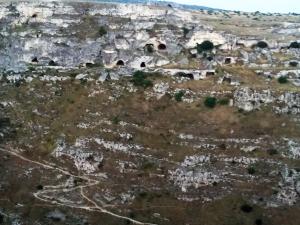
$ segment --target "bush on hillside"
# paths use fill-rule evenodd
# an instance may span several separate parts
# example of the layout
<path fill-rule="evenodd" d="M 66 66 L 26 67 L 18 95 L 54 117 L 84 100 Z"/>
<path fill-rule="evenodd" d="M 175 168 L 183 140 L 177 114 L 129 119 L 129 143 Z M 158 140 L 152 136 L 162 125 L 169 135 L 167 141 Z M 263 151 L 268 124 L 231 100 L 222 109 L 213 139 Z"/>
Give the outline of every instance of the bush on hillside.
<path fill-rule="evenodd" d="M 214 46 L 214 45 L 211 41 L 205 40 L 207 41 L 203 41 L 201 44 L 197 44 L 197 50 L 199 54 L 205 51 L 209 51 L 213 50 Z"/>
<path fill-rule="evenodd" d="M 217 99 L 214 97 L 206 97 L 205 102 L 204 100 L 204 105 L 209 108 L 214 108 L 215 107 L 217 103 Z"/>
<path fill-rule="evenodd" d="M 153 86 L 153 85 L 152 81 L 147 79 L 147 74 L 145 72 L 141 71 L 136 71 L 133 75 L 133 77 L 131 81 L 135 86 L 140 86 L 145 88 Z"/>

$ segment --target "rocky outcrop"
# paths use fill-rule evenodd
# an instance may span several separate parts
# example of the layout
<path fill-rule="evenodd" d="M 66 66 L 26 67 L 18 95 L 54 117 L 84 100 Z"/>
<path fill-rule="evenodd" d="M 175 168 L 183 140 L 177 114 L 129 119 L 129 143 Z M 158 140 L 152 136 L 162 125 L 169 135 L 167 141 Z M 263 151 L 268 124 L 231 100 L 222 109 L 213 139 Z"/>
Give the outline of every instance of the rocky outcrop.
<path fill-rule="evenodd" d="M 269 103 L 271 103 L 275 100 L 270 90 L 264 90 L 260 92 L 257 91 L 249 88 L 248 87 L 244 87 L 235 91 L 234 96 L 234 105 L 240 109 L 241 109 L 247 112 L 252 111 L 256 109 L 260 109 L 260 107 Z"/>
<path fill-rule="evenodd" d="M 283 94 L 278 97 L 277 101 L 279 104 L 283 104 L 285 106 L 279 107 L 281 106 L 275 106 L 274 109 L 277 113 L 284 114 L 292 114 L 297 115 L 295 114 L 300 114 L 300 93 L 294 92 L 288 92 Z"/>

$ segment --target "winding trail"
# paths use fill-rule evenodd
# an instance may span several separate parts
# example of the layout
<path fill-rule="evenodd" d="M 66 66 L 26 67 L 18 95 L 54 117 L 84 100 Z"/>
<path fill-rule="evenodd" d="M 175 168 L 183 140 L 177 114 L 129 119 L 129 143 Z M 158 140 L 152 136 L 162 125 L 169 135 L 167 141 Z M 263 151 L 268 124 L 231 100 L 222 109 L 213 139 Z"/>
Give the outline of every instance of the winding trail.
<path fill-rule="evenodd" d="M 84 188 L 92 187 L 100 183 L 100 181 L 84 176 L 76 175 L 64 169 L 51 165 L 47 163 L 43 163 L 29 159 L 23 156 L 19 153 L 15 151 L 11 151 L 4 148 L 0 146 L 0 151 L 7 153 L 25 161 L 30 163 L 35 164 L 46 169 L 55 170 L 62 174 L 67 175 L 74 178 L 79 178 L 87 182 L 85 184 L 79 185 L 75 187 L 67 188 L 62 185 L 52 186 L 45 186 L 46 190 L 41 190 L 33 194 L 35 198 L 39 199 L 41 201 L 53 204 L 67 207 L 76 209 L 80 209 L 90 211 L 94 211 L 110 215 L 119 219 L 127 220 L 135 224 L 144 225 L 154 225 L 156 224 L 142 222 L 131 218 L 114 213 L 97 204 L 97 203 L 88 197 L 84 192 Z M 64 192 L 64 193 L 73 191 L 76 190 L 80 190 L 80 194 L 82 197 L 84 199 L 93 206 L 85 205 L 78 205 L 78 203 L 71 203 L 61 202 L 56 200 L 52 197 L 47 196 L 46 194 L 58 192 Z M 6 216 L 6 214 L 0 213 Z"/>

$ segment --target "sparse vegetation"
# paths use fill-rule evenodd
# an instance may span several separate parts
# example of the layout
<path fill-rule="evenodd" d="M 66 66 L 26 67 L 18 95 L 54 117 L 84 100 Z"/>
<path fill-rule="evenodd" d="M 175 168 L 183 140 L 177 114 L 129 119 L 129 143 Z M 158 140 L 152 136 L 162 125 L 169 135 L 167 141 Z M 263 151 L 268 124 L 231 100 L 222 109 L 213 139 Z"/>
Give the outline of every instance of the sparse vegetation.
<path fill-rule="evenodd" d="M 217 102 L 221 105 L 228 105 L 230 101 L 228 98 L 223 98 L 221 99 Z"/>
<path fill-rule="evenodd" d="M 118 116 L 116 116 L 112 118 L 112 123 L 116 125 L 120 123 L 121 120 L 120 120 Z"/>
<path fill-rule="evenodd" d="M 282 18 L 272 14 L 268 19 L 262 14 L 258 15 L 259 21 L 237 16 L 229 11 L 213 11 L 213 16 L 193 11 L 178 15 L 171 9 L 143 5 L 135 10 L 135 5 L 108 8 L 109 4 L 71 4 L 74 10 L 64 10 L 65 2 L 61 4 L 49 4 L 65 14 L 55 13 L 50 18 L 68 24 L 67 28 L 47 20 L 30 20 L 32 13 L 41 11 L 46 3 L 34 4 L 23 33 L 15 33 L 10 22 L 20 17 L 7 12 L 2 24 L 7 28 L 1 37 L 4 47 L 2 51 L 0 109 L 1 174 L 0 191 L 4 196 L 1 200 L 0 219 L 4 214 L 4 223 L 13 222 L 15 217 L 26 224 L 56 223 L 47 217 L 49 213 L 61 215 L 63 220 L 55 222 L 66 224 L 144 224 L 208 224 L 244 225 L 281 224 L 300 220 L 297 211 L 299 196 L 295 195 L 300 169 L 293 151 L 300 146 L 298 79 L 295 62 L 300 63 L 297 49 L 287 49 L 291 41 L 296 39 L 292 27 L 297 19 L 285 14 Z M 204 37 L 213 40 L 211 48 L 200 47 L 201 55 L 197 52 L 195 39 Z M 265 37 L 272 50 L 261 50 L 248 44 L 255 44 Z M 29 209 L 18 206 L 18 202 L 30 207 L 39 205 L 43 198 L 43 207 Z M 282 75 L 288 79 L 289 84 L 279 84 L 277 78 Z M 108 33 L 100 39 L 99 26 L 104 26 Z M 34 38 L 43 40 L 42 49 L 34 45 Z M 149 8 L 151 12 L 139 17 L 140 10 Z M 283 25 L 284 20 L 291 22 L 291 29 Z M 39 63 L 32 64 L 31 59 L 36 56 Z M 40 32 L 32 32 L 31 26 L 36 26 Z M 31 40 L 23 52 L 27 37 Z M 292 30 L 285 33 L 271 32 L 282 30 Z M 279 207 L 264 207 L 270 203 Z M 107 210 L 106 214 L 101 213 L 102 206 Z M 80 202 L 79 209 L 72 202 Z M 26 66 L 36 71 L 26 70 Z M 260 38 L 253 42 L 253 37 Z"/>
<path fill-rule="evenodd" d="M 145 72 L 141 71 L 137 71 L 133 74 L 132 83 L 136 86 L 140 86 L 145 88 L 153 86 L 153 84 L 151 80 L 147 79 L 147 75 L 148 76 Z"/>
<path fill-rule="evenodd" d="M 183 28 L 182 27 L 184 36 L 185 38 L 190 31 L 188 28 L 184 27 Z"/>

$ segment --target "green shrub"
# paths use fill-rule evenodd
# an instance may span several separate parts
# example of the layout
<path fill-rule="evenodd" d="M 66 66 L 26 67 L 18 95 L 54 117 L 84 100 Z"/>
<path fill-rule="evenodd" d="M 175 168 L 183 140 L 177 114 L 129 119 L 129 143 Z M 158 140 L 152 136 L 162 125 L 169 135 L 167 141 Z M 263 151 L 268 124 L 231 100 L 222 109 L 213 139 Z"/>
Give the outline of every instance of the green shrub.
<path fill-rule="evenodd" d="M 221 99 L 217 102 L 221 105 L 228 105 L 230 101 L 228 98 L 223 98 Z"/>
<path fill-rule="evenodd" d="M 146 171 L 151 170 L 155 168 L 155 163 L 148 161 L 146 161 L 142 163 L 141 168 L 142 170 Z"/>
<path fill-rule="evenodd" d="M 174 98 L 175 96 L 175 100 L 178 102 L 181 102 L 182 100 L 182 98 L 184 95 L 185 94 L 184 91 L 180 91 L 176 93 L 175 92 Z"/>
<path fill-rule="evenodd" d="M 256 173 L 256 171 L 254 167 L 253 166 L 249 166 L 251 167 L 248 167 L 247 171 L 249 172 L 247 173 L 252 175 Z"/>
<path fill-rule="evenodd" d="M 214 108 L 215 107 L 217 103 L 217 99 L 214 97 L 206 97 L 205 102 L 204 100 L 204 105 L 209 108 Z"/>
<path fill-rule="evenodd" d="M 112 118 L 112 123 L 116 125 L 120 123 L 121 120 L 120 120 L 118 116 L 116 116 Z"/>
<path fill-rule="evenodd" d="M 153 85 L 152 81 L 147 79 L 147 74 L 145 72 L 141 71 L 136 71 L 133 75 L 133 77 L 131 81 L 135 86 L 140 86 L 145 88 L 153 86 Z"/>
<path fill-rule="evenodd" d="M 289 82 L 288 81 L 287 77 L 283 76 L 282 76 L 278 78 L 278 82 L 281 84 L 285 84 Z"/>
<path fill-rule="evenodd" d="M 205 51 L 209 51 L 213 50 L 214 46 L 214 45 L 211 41 L 205 40 L 207 41 L 203 41 L 201 44 L 197 44 L 197 50 L 199 54 L 200 54 Z"/>
<path fill-rule="evenodd" d="M 278 153 L 278 151 L 277 150 L 272 148 L 272 149 L 267 150 L 268 154 L 272 156 L 273 155 L 277 155 Z"/>
<path fill-rule="evenodd" d="M 188 28 L 184 27 L 183 28 L 183 33 L 185 38 L 190 31 Z"/>
<path fill-rule="evenodd" d="M 297 67 L 298 66 L 298 62 L 294 61 L 290 61 L 292 62 L 289 62 L 289 66 L 293 67 Z"/>
<path fill-rule="evenodd" d="M 300 43 L 299 43 L 295 41 L 296 42 L 292 42 L 289 47 L 290 48 L 300 48 Z"/>
<path fill-rule="evenodd" d="M 105 27 L 103 26 L 102 25 L 99 29 L 99 31 L 98 31 L 100 36 L 102 37 L 103 36 L 107 34 L 107 31 Z"/>

